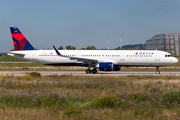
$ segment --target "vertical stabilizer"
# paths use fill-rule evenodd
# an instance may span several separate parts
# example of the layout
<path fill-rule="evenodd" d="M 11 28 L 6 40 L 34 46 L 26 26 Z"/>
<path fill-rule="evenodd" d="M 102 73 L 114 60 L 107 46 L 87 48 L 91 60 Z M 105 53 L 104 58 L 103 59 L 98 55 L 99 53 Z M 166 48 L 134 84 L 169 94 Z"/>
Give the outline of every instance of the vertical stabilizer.
<path fill-rule="evenodd" d="M 16 51 L 29 50 L 35 50 L 35 49 L 28 41 L 20 31 L 17 27 L 10 27 L 10 29 L 11 33 L 14 46 L 14 50 Z"/>

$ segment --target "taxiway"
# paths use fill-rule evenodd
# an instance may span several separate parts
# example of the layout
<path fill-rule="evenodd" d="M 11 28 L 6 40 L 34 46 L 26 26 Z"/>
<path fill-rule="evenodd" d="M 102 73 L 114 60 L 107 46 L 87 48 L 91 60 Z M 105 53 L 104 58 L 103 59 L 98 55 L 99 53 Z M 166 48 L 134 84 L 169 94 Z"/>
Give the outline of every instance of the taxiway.
<path fill-rule="evenodd" d="M 97 74 L 87 74 L 83 71 L 35 71 L 41 73 L 43 75 L 51 75 L 55 74 L 60 75 L 91 75 L 95 76 L 104 75 L 114 75 L 118 76 L 125 75 L 171 75 L 180 76 L 180 72 L 178 71 L 174 72 L 173 70 L 173 72 L 169 71 L 161 71 L 161 73 L 160 74 L 156 74 L 156 72 L 154 71 L 150 72 L 142 71 L 114 71 L 108 72 L 100 71 L 99 70 Z M 0 74 L 18 74 L 16 75 L 28 74 L 32 72 L 36 72 L 34 71 L 0 71 Z"/>

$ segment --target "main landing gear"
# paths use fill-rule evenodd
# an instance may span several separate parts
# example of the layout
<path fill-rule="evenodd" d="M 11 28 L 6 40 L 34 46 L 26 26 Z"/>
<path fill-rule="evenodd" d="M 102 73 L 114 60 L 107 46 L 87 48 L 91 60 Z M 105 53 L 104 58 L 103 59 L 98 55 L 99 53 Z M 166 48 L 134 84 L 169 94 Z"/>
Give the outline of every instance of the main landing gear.
<path fill-rule="evenodd" d="M 94 68 L 92 71 L 93 74 L 96 74 L 97 72 L 96 68 L 95 70 Z"/>
<path fill-rule="evenodd" d="M 90 68 L 89 70 L 88 68 L 86 71 L 86 74 L 90 74 L 91 72 Z"/>
<path fill-rule="evenodd" d="M 159 67 L 157 65 L 156 70 L 156 74 L 160 74 Z"/>
<path fill-rule="evenodd" d="M 96 69 L 92 69 L 92 71 L 89 69 L 87 69 L 86 72 L 86 74 L 91 74 L 91 71 L 94 75 L 95 73 L 96 75 L 97 71 Z"/>

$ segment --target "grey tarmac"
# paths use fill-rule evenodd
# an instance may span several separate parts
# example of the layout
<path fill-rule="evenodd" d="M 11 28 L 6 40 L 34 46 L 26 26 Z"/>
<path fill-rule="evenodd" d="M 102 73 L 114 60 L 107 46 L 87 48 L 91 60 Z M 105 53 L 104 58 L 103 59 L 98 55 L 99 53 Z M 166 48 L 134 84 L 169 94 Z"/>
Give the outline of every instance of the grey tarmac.
<path fill-rule="evenodd" d="M 110 76 L 108 75 L 113 76 L 113 75 L 115 76 L 130 75 L 171 75 L 180 76 L 180 71 L 161 71 L 161 73 L 160 74 L 156 74 L 156 72 L 154 71 L 149 72 L 147 71 L 148 72 L 144 71 L 114 71 L 108 72 L 100 71 L 99 70 L 97 74 L 87 74 L 83 71 L 0 71 L 0 74 L 8 74 L 23 75 L 28 74 L 32 72 L 38 72 L 42 74 L 43 75 L 51 75 L 55 74 L 60 75 L 89 75 L 98 76 L 105 75 L 106 77 L 106 75 Z"/>

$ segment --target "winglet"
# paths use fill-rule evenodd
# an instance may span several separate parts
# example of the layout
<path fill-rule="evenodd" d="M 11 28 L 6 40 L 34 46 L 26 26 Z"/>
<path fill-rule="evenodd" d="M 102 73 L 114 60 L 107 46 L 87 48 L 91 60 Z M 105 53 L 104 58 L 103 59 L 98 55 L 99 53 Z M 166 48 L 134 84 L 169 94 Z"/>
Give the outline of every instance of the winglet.
<path fill-rule="evenodd" d="M 62 56 L 55 46 L 53 44 L 53 47 L 56 52 L 58 56 Z"/>

